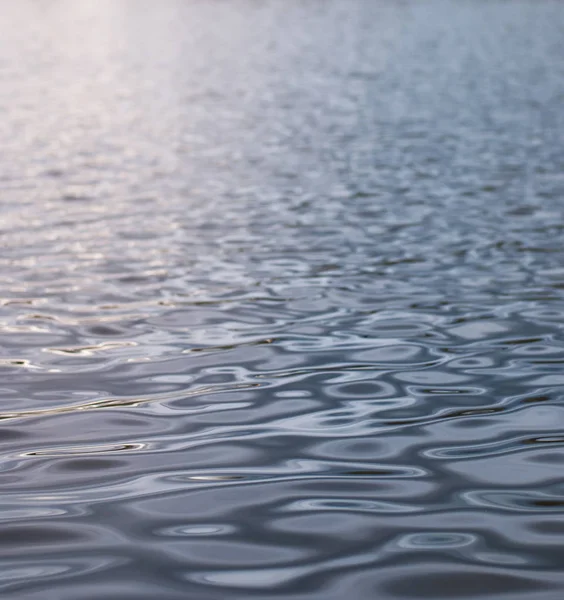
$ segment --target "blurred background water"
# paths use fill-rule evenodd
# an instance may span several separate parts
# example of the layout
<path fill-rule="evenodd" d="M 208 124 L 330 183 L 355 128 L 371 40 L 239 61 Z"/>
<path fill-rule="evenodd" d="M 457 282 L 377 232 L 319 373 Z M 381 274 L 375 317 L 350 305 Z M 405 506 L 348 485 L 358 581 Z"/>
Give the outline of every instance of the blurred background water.
<path fill-rule="evenodd" d="M 250 599 L 561 599 L 564 588 L 564 251 L 564 3 L 554 0 L 0 0 L 0 374 L 0 594 L 29 600 Z"/>

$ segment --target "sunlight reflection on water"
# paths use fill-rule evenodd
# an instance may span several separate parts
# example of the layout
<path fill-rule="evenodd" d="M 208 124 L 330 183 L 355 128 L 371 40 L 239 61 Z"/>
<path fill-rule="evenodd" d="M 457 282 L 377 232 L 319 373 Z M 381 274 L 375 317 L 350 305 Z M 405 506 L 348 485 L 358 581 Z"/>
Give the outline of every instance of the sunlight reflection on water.
<path fill-rule="evenodd" d="M 564 132 L 564 8 L 559 2 L 444 0 L 209 1 L 199 0 L 0 1 L 0 143 L 3 150 L 0 273 L 0 473 L 4 490 L 0 504 L 0 590 L 5 598 L 52 600 L 160 598 L 216 600 L 281 597 L 302 600 L 449 598 L 455 593 L 474 600 L 501 597 L 559 600 L 562 593 L 563 467 L 564 255 L 562 216 Z"/>

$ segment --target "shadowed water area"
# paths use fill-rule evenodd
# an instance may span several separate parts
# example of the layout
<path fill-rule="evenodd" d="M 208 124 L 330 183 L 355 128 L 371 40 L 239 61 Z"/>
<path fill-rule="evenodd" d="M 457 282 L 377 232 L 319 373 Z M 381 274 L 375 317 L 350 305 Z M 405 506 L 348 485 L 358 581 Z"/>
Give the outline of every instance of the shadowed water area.
<path fill-rule="evenodd" d="M 564 3 L 554 0 L 230 0 L 0 0 L 0 594 L 3 599 L 40 600 L 343 600 L 561 600 L 564 590 Z"/>

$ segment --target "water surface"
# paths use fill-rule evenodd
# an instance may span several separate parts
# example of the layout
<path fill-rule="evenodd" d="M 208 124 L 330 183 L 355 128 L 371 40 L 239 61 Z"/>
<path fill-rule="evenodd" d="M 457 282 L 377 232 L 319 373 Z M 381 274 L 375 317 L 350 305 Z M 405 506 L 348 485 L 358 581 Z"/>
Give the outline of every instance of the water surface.
<path fill-rule="evenodd" d="M 8 600 L 235 600 L 280 598 L 298 600 L 521 599 L 560 600 L 564 592 L 564 330 L 564 4 L 554 0 L 230 0 L 0 0 L 0 266 L 0 486 L 0 594 Z"/>

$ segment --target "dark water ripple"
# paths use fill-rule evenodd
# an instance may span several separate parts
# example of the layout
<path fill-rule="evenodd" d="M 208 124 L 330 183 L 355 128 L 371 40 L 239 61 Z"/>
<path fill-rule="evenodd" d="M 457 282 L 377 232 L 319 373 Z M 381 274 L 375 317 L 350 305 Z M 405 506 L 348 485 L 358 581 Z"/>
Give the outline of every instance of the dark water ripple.
<path fill-rule="evenodd" d="M 405 0 L 133 1 L 0 1 L 0 192 L 0 333 L 0 594 L 28 600 L 171 599 L 511 599 L 560 600 L 564 592 L 564 224 L 564 4 L 555 0 Z"/>

